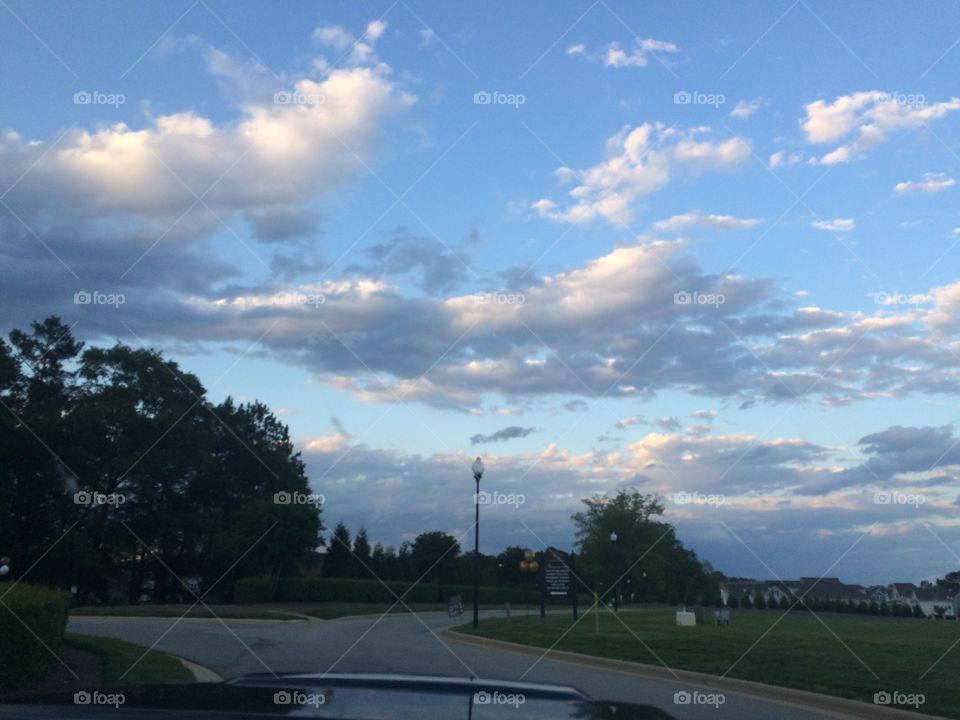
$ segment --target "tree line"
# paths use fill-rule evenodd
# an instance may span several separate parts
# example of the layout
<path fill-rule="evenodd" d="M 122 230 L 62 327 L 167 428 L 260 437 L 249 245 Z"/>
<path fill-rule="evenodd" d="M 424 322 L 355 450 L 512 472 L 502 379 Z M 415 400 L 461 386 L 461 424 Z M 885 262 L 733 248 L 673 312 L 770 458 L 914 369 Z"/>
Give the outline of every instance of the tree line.
<path fill-rule="evenodd" d="M 631 488 L 620 490 L 614 497 L 598 496 L 584 499 L 585 510 L 573 515 L 576 554 L 573 585 L 578 593 L 599 592 L 606 602 L 660 602 L 672 604 L 720 604 L 719 583 L 724 577 L 679 541 L 673 527 L 660 519 L 664 508 L 657 498 Z M 440 531 L 423 532 L 412 542 L 404 542 L 397 549 L 377 543 L 372 546 L 365 530 L 361 527 L 353 538 L 342 520 L 334 528 L 324 563 L 324 575 L 331 577 L 434 582 L 439 586 L 471 584 L 475 567 L 473 550 L 463 552 L 456 537 Z M 521 565 L 530 549 L 519 546 L 509 546 L 496 555 L 480 554 L 480 585 L 535 588 L 540 580 L 538 574 L 523 571 Z M 539 565 L 543 566 L 544 550 L 534 550 L 534 556 Z"/>
<path fill-rule="evenodd" d="M 26 331 L 15 329 L 0 344 L 0 555 L 10 559 L 10 576 L 73 590 L 75 603 L 159 602 L 231 600 L 234 580 L 243 577 L 281 578 L 301 574 L 317 560 L 317 546 L 326 543 L 325 576 L 432 582 L 439 587 L 473 582 L 473 551 L 462 552 L 458 538 L 441 531 L 424 532 L 395 549 L 371 542 L 362 527 L 354 537 L 341 521 L 324 541 L 321 506 L 314 502 L 303 463 L 286 426 L 261 402 L 210 401 L 200 380 L 154 350 L 124 345 L 86 348 L 57 316 L 51 316 Z M 585 498 L 585 509 L 573 515 L 578 593 L 599 590 L 607 600 L 717 604 L 720 575 L 679 541 L 672 526 L 660 519 L 664 509 L 656 497 L 628 488 L 611 497 Z M 480 582 L 487 586 L 535 587 L 539 577 L 520 570 L 527 548 L 512 545 L 496 555 L 480 555 Z"/>

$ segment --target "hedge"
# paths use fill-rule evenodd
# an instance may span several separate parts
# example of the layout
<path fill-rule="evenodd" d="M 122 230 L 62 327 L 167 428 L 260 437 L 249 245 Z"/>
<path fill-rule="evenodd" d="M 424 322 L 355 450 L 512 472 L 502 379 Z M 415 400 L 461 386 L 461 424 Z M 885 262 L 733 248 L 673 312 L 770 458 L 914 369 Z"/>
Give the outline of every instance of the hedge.
<path fill-rule="evenodd" d="M 234 598 L 237 603 L 255 603 L 272 601 L 395 603 L 398 596 L 405 603 L 438 603 L 438 591 L 435 582 L 421 582 L 411 588 L 412 581 L 380 581 L 343 578 L 314 578 L 286 577 L 276 581 L 266 578 L 245 578 L 237 581 L 234 587 Z M 480 602 L 498 604 L 508 602 L 520 604 L 539 604 L 538 591 L 504 587 L 480 587 Z M 449 585 L 442 588 L 444 598 L 459 594 L 465 603 L 472 598 L 473 589 L 471 585 Z M 590 601 L 586 595 L 579 598 L 582 605 Z"/>
<path fill-rule="evenodd" d="M 0 688 L 13 689 L 43 678 L 53 657 L 60 649 L 67 623 L 70 598 L 68 593 L 20 583 L 9 590 L 10 582 L 1 582 L 0 587 L 1 602 L 0 610 Z"/>

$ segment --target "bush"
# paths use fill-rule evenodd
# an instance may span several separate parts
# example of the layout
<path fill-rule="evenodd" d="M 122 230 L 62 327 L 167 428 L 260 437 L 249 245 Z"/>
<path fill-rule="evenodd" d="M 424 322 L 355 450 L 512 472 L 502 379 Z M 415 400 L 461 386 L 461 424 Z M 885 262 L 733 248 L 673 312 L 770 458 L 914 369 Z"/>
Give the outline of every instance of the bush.
<path fill-rule="evenodd" d="M 274 599 L 275 587 L 275 582 L 269 578 L 243 578 L 235 582 L 234 587 L 234 602 L 241 604 L 247 604 L 268 602 Z"/>
<path fill-rule="evenodd" d="M 398 597 L 405 603 L 437 603 L 437 585 L 433 582 L 419 583 L 411 588 L 413 581 L 380 581 L 345 578 L 320 578 L 286 577 L 280 579 L 275 588 L 272 580 L 265 578 L 246 578 L 236 581 L 234 588 L 234 600 L 244 604 L 276 601 L 395 603 Z M 501 587 L 480 587 L 480 601 L 485 604 L 518 603 L 539 604 L 539 591 L 532 589 Z M 460 595 L 464 603 L 472 601 L 473 593 L 472 585 L 449 585 L 442 588 L 443 596 Z M 583 608 L 592 603 L 592 598 L 582 593 L 578 598 L 578 602 Z M 569 603 L 569 599 L 564 599 L 563 603 Z M 547 601 L 552 604 L 558 601 Z"/>
<path fill-rule="evenodd" d="M 69 594 L 37 586 L 18 584 L 3 597 L 3 605 L 0 609 L 0 688 L 12 689 L 43 678 L 54 653 L 59 651 L 66 628 L 70 598 Z M 7 591 L 8 583 L 0 583 L 0 593 Z"/>

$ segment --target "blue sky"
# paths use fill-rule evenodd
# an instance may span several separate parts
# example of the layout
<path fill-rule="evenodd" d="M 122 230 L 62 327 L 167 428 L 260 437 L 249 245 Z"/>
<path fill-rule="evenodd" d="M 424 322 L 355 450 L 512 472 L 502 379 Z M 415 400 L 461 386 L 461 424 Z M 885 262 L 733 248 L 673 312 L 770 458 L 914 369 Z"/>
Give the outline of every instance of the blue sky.
<path fill-rule="evenodd" d="M 730 574 L 764 577 L 832 574 L 859 581 L 917 580 L 954 570 L 958 561 L 956 416 L 960 351 L 957 176 L 960 172 L 959 6 L 861 3 L 469 3 L 284 3 L 282 12 L 244 2 L 101 3 L 97 6 L 7 1 L 0 9 L 0 269 L 7 329 L 56 312 L 87 341 L 156 345 L 202 379 L 216 401 L 228 395 L 264 400 L 289 422 L 331 524 L 339 518 L 394 546 L 432 527 L 464 534 L 473 515 L 469 463 L 477 453 L 487 458 L 489 489 L 524 494 L 523 506 L 485 506 L 482 547 L 570 545 L 577 498 L 630 485 L 665 496 L 668 517 L 699 554 Z M 123 304 L 76 303 L 77 292 L 123 294 Z"/>

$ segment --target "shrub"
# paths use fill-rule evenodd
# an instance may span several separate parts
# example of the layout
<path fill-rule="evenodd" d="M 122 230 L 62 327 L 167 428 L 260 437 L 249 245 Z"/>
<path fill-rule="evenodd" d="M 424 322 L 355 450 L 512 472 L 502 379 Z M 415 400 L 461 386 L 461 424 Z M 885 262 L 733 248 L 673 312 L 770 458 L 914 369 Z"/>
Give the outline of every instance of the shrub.
<path fill-rule="evenodd" d="M 286 577 L 279 579 L 274 590 L 274 582 L 266 578 L 245 578 L 235 582 L 234 595 L 236 603 L 255 603 L 276 601 L 395 603 L 398 597 L 405 603 L 437 603 L 437 587 L 434 582 L 414 584 L 410 581 L 384 581 L 326 577 L 322 578 Z M 480 602 L 498 604 L 508 602 L 519 604 L 539 604 L 539 595 L 536 589 L 501 587 L 480 587 Z M 442 588 L 443 597 L 460 595 L 464 603 L 471 602 L 473 594 L 472 585 L 447 585 Z M 584 593 L 578 595 L 578 602 L 583 608 L 592 603 L 592 598 Z M 560 601 L 548 600 L 549 605 Z M 569 603 L 569 599 L 564 598 L 562 602 Z"/>
<path fill-rule="evenodd" d="M 70 597 L 68 593 L 26 584 L 18 584 L 4 595 L 0 613 L 0 688 L 11 689 L 43 678 L 54 653 L 59 652 L 67 622 Z M 5 592 L 9 583 L 0 583 L 0 592 Z"/>
<path fill-rule="evenodd" d="M 234 584 L 234 601 L 241 604 L 261 603 L 270 601 L 274 599 L 275 587 L 275 582 L 269 578 L 242 578 Z"/>

